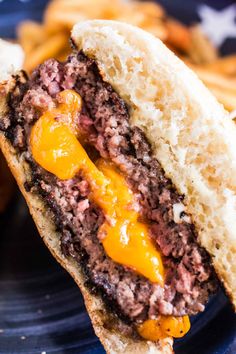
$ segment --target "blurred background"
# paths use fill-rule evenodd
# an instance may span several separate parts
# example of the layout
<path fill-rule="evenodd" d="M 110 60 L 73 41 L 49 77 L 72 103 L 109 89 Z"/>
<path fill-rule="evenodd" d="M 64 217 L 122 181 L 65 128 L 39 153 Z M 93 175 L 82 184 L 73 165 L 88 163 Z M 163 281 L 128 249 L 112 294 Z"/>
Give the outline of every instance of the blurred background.
<path fill-rule="evenodd" d="M 192 68 L 229 112 L 233 120 L 236 114 L 236 1 L 211 0 L 205 1 L 187 0 L 134 1 L 122 0 L 0 0 L 0 36 L 21 44 L 25 52 L 24 69 L 30 74 L 38 64 L 51 57 L 64 61 L 70 50 L 68 39 L 73 24 L 84 19 L 112 19 L 131 23 L 152 33 L 163 41 L 173 51 Z M 37 353 L 105 353 L 94 334 L 79 291 L 69 276 L 57 264 L 44 246 L 29 215 L 27 208 L 0 153 L 0 354 Z M 192 318 L 192 328 L 189 334 L 175 344 L 176 354 L 236 354 L 236 318 L 224 293 L 220 291 L 210 302 L 205 312 Z"/>

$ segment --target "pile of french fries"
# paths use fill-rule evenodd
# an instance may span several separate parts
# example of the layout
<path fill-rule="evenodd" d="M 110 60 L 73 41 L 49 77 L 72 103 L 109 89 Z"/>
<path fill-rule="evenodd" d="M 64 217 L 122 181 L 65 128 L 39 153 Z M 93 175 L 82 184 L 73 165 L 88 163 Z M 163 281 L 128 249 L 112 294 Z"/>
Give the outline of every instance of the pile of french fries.
<path fill-rule="evenodd" d="M 159 38 L 172 50 L 192 68 L 228 111 L 232 112 L 236 110 L 236 54 L 220 58 L 218 52 L 202 32 L 198 25 L 188 27 L 182 24 L 178 21 L 168 16 L 160 5 L 150 1 L 141 2 L 133 0 L 52 0 L 46 9 L 42 23 L 27 21 L 20 24 L 18 28 L 18 37 L 19 41 L 26 53 L 25 66 L 26 71 L 30 72 L 39 64 L 51 57 L 57 58 L 59 60 L 64 60 L 70 51 L 69 41 L 70 31 L 74 24 L 82 20 L 89 19 L 111 19 L 126 22 L 140 27 L 152 33 Z"/>

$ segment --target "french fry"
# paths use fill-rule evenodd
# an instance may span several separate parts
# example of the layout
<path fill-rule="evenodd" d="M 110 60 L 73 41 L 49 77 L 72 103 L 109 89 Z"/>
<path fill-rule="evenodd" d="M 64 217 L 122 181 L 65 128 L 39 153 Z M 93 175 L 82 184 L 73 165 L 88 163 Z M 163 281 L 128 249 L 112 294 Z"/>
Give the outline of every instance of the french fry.
<path fill-rule="evenodd" d="M 158 4 L 151 1 L 139 2 L 141 1 L 133 1 L 135 2 L 130 2 L 131 6 L 133 3 L 133 10 L 141 13 L 145 15 L 143 16 L 150 18 L 163 19 L 165 15 L 164 9 L 159 5 Z"/>
<path fill-rule="evenodd" d="M 214 47 L 203 33 L 199 26 L 197 25 L 198 26 L 193 26 L 190 30 L 191 44 L 189 48 L 188 54 L 193 61 L 194 63 L 199 64 L 210 63 L 214 61 L 218 56 L 218 54 L 216 48 Z"/>
<path fill-rule="evenodd" d="M 194 70 L 198 75 L 201 79 L 203 81 L 208 84 L 219 87 L 223 90 L 225 90 L 230 91 L 236 95 L 236 79 L 232 78 L 228 78 L 223 75 L 213 72 L 211 72 L 205 69 L 194 66 L 193 68 Z"/>
<path fill-rule="evenodd" d="M 191 64 L 188 62 L 187 64 L 194 70 L 199 77 L 211 91 L 216 97 L 224 106 L 226 110 L 231 111 L 236 109 L 236 78 L 229 78 L 224 75 L 217 73 L 196 65 Z"/>
<path fill-rule="evenodd" d="M 116 20 L 128 23 L 139 27 L 153 34 L 162 40 L 166 40 L 167 36 L 167 32 L 163 22 L 161 19 L 152 18 L 146 18 L 148 17 L 144 14 L 140 12 L 136 12 L 131 9 L 127 9 L 127 11 L 124 11 L 120 16 L 116 18 Z"/>
<path fill-rule="evenodd" d="M 61 61 L 61 62 L 65 61 L 67 57 L 71 54 L 71 48 L 68 46 L 67 48 L 63 48 L 58 54 L 57 56 L 57 60 Z"/>
<path fill-rule="evenodd" d="M 32 21 L 25 21 L 20 24 L 17 29 L 17 33 L 19 41 L 26 55 L 29 55 L 35 47 L 41 44 L 46 38 L 46 32 L 44 26 L 36 22 Z"/>
<path fill-rule="evenodd" d="M 66 1 L 64 0 L 55 0 L 50 3 L 46 10 L 44 17 L 44 22 L 46 27 L 49 32 L 54 32 L 58 30 L 57 26 L 71 30 L 72 26 L 79 21 L 87 19 L 111 19 L 115 18 L 121 13 L 122 7 L 120 1 L 116 0 L 111 1 L 109 0 L 75 0 L 77 1 L 71 0 Z"/>
<path fill-rule="evenodd" d="M 87 16 L 83 15 L 80 13 L 69 11 L 68 10 L 63 12 L 58 9 L 57 9 L 49 16 L 52 16 L 53 20 L 54 21 L 50 21 L 50 18 L 48 18 L 45 24 L 47 32 L 50 34 L 58 33 L 58 29 L 60 31 L 68 31 L 72 28 L 74 24 L 80 21 L 88 19 L 87 18 Z"/>
<path fill-rule="evenodd" d="M 212 71 L 218 72 L 224 74 L 228 76 L 236 76 L 236 54 L 232 54 L 234 55 L 229 55 L 224 57 L 218 58 L 213 62 L 204 66 L 204 68 L 209 70 Z"/>
<path fill-rule="evenodd" d="M 57 57 L 57 56 L 62 50 L 62 49 L 67 47 L 68 45 L 68 36 L 63 33 L 58 33 L 48 38 L 45 42 L 40 45 L 34 50 L 33 51 L 30 56 L 26 57 L 24 67 L 27 71 L 31 72 L 35 67 L 47 59 L 52 57 L 53 58 Z"/>
<path fill-rule="evenodd" d="M 230 92 L 225 91 L 218 87 L 214 87 L 210 85 L 208 85 L 208 87 L 218 100 L 219 102 L 223 104 L 226 110 L 230 112 L 236 110 L 236 96 Z"/>
<path fill-rule="evenodd" d="M 139 27 L 151 33 L 155 36 L 157 37 L 163 41 L 165 41 L 167 37 L 167 32 L 165 27 L 162 22 L 155 21 L 155 23 L 151 23 L 151 21 L 147 22 L 143 22 L 143 23 L 139 25 Z"/>
<path fill-rule="evenodd" d="M 185 26 L 178 21 L 170 18 L 167 20 L 165 24 L 167 32 L 167 45 L 176 48 L 181 51 L 188 52 L 190 48 L 191 43 L 191 39 L 189 31 L 186 26 Z"/>

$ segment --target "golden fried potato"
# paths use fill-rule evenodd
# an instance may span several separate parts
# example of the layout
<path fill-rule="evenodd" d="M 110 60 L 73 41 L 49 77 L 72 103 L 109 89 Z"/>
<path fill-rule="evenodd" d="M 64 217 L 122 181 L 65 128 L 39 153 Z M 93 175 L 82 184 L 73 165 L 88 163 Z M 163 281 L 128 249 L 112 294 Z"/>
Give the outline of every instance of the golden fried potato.
<path fill-rule="evenodd" d="M 57 58 L 61 51 L 68 47 L 68 36 L 65 34 L 60 32 L 46 39 L 46 40 L 37 47 L 32 50 L 31 54 L 27 56 L 25 62 L 24 67 L 27 71 L 31 71 L 38 65 L 44 61 L 50 58 Z"/>

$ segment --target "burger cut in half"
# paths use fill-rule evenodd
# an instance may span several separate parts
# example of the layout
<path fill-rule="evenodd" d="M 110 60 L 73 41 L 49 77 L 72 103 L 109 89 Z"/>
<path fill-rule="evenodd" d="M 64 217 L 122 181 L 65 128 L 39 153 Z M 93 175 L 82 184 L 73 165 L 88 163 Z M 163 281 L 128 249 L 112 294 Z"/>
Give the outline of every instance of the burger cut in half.
<path fill-rule="evenodd" d="M 215 293 L 221 283 L 235 305 L 236 299 L 236 127 L 222 107 L 192 72 L 156 38 L 142 30 L 123 23 L 96 20 L 78 23 L 73 29 L 71 40 L 74 50 L 65 63 L 50 59 L 38 67 L 29 79 L 24 72 L 19 72 L 1 88 L 0 144 L 21 190 L 25 197 L 40 234 L 53 255 L 74 278 L 81 290 L 96 333 L 108 353 L 172 353 L 172 339 L 184 336 L 190 328 L 189 316 L 202 312 L 210 296 Z"/>

